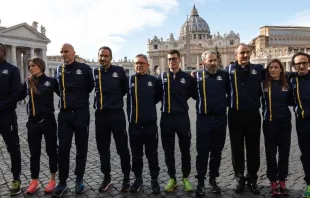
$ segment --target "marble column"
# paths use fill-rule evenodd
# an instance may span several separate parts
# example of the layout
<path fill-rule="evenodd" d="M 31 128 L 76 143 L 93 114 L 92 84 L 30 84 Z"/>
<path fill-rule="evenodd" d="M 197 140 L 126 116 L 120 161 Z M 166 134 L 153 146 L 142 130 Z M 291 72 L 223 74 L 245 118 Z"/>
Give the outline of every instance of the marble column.
<path fill-rule="evenodd" d="M 17 66 L 16 55 L 16 46 L 13 46 L 12 44 L 11 49 L 11 64 L 15 65 L 16 66 Z"/>
<path fill-rule="evenodd" d="M 30 59 L 34 58 L 34 48 L 30 48 Z"/>
<path fill-rule="evenodd" d="M 24 64 L 23 63 L 22 54 L 20 50 L 21 49 L 17 50 L 16 51 L 16 65 L 20 70 L 20 74 L 22 81 L 25 79 L 25 72 L 23 66 Z"/>
<path fill-rule="evenodd" d="M 164 66 L 166 66 L 166 62 L 165 59 L 166 61 L 165 57 L 160 57 L 160 71 L 163 72 L 167 70 L 168 69 Z"/>
<path fill-rule="evenodd" d="M 183 56 L 182 54 L 181 59 L 182 70 L 185 70 L 185 63 L 184 54 Z"/>
<path fill-rule="evenodd" d="M 290 64 L 289 62 L 286 62 L 286 71 L 291 71 Z"/>
<path fill-rule="evenodd" d="M 199 63 L 200 65 L 199 59 L 199 55 L 197 53 L 196 58 L 196 68 L 198 71 L 199 67 Z"/>
<path fill-rule="evenodd" d="M 153 58 L 149 57 L 148 60 L 148 62 L 150 66 L 149 65 L 150 73 L 152 76 L 154 73 L 154 67 L 153 62 Z"/>
<path fill-rule="evenodd" d="M 46 49 L 41 49 L 41 53 L 40 51 L 41 55 L 42 58 L 46 64 L 47 67 L 47 62 Z"/>

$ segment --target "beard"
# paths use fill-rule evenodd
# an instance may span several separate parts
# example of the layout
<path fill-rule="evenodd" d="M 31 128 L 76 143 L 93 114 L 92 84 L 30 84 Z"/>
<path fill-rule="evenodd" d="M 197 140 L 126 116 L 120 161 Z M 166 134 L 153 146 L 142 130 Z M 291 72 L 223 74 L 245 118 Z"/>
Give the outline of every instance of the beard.
<path fill-rule="evenodd" d="M 217 71 L 217 67 L 212 67 L 206 70 L 211 74 L 215 74 Z"/>

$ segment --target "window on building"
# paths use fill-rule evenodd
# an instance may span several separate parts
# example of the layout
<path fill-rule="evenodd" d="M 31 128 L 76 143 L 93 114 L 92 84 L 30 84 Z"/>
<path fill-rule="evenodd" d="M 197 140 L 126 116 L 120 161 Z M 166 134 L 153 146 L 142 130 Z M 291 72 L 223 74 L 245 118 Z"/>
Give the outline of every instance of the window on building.
<path fill-rule="evenodd" d="M 234 45 L 234 40 L 230 40 L 230 45 Z"/>
<path fill-rule="evenodd" d="M 165 46 L 165 49 L 168 49 L 168 46 Z"/>
<path fill-rule="evenodd" d="M 199 35 L 199 40 L 203 39 L 202 38 L 202 35 L 200 33 Z"/>
<path fill-rule="evenodd" d="M 158 49 L 158 45 L 154 45 L 153 48 L 154 49 Z"/>
<path fill-rule="evenodd" d="M 200 48 L 202 45 L 200 42 L 199 44 Z"/>

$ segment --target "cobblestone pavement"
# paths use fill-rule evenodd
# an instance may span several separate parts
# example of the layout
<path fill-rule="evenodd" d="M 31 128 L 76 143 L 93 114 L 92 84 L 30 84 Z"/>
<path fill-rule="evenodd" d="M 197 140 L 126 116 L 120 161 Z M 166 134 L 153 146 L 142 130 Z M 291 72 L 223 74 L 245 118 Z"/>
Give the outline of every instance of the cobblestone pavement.
<path fill-rule="evenodd" d="M 119 161 L 119 157 L 116 152 L 113 139 L 111 149 L 111 162 L 112 168 L 113 186 L 108 192 L 100 193 L 96 191 L 102 180 L 103 175 L 100 170 L 100 162 L 95 141 L 94 124 L 94 111 L 91 107 L 91 117 L 90 130 L 89 147 L 87 165 L 84 180 L 85 178 L 86 192 L 76 197 L 86 197 L 92 198 L 97 197 L 164 197 L 172 198 L 179 197 L 195 197 L 195 193 L 188 193 L 183 190 L 181 179 L 181 156 L 177 145 L 176 148 L 176 160 L 178 188 L 171 193 L 167 193 L 163 192 L 163 188 L 168 179 L 166 166 L 164 160 L 164 153 L 161 144 L 161 139 L 159 145 L 159 160 L 160 168 L 159 181 L 162 191 L 160 195 L 152 195 L 150 187 L 150 179 L 147 162 L 144 158 L 144 186 L 140 192 L 136 194 L 126 193 L 122 193 L 117 189 L 121 186 L 122 178 L 123 178 Z M 232 189 L 234 185 L 233 174 L 230 151 L 230 143 L 228 133 L 227 134 L 226 143 L 223 151 L 220 172 L 220 176 L 217 180 L 222 190 L 221 195 L 213 195 L 208 187 L 205 197 L 223 197 L 227 198 L 232 197 L 270 197 L 269 192 L 269 182 L 265 175 L 266 169 L 266 163 L 263 142 L 263 135 L 261 141 L 261 163 L 258 183 L 262 192 L 260 196 L 253 196 L 247 187 L 242 194 L 235 194 Z M 305 185 L 303 178 L 303 171 L 300 160 L 300 152 L 298 145 L 295 128 L 295 121 L 293 121 L 293 127 L 290 159 L 289 174 L 287 184 L 290 191 L 290 197 L 302 197 L 302 192 Z M 25 192 L 31 178 L 29 169 L 30 163 L 29 157 L 30 157 L 27 140 L 27 131 L 25 126 L 27 119 L 25 104 L 20 104 L 17 109 L 22 157 L 22 173 L 21 178 L 23 187 L 21 191 Z M 10 159 L 4 143 L 0 135 L 0 197 L 5 198 L 9 197 L 9 190 L 12 180 L 12 176 L 10 172 Z M 196 141 L 195 130 L 196 116 L 195 112 L 194 101 L 189 99 L 190 109 L 190 114 L 192 133 L 192 144 L 191 148 L 192 170 L 190 177 L 195 189 L 197 184 L 195 177 L 196 171 L 195 165 L 196 151 Z M 74 170 L 75 166 L 75 147 L 73 143 L 71 151 L 70 175 L 68 181 L 68 186 L 70 190 L 65 193 L 63 197 L 74 197 L 76 196 L 74 192 L 75 180 Z M 48 159 L 47 155 L 45 151 L 45 146 L 42 146 L 40 181 L 43 187 L 47 184 L 49 176 Z M 15 197 L 51 197 L 51 195 L 45 195 L 42 187 L 35 194 L 30 196 L 23 193 Z M 131 184 L 134 179 L 133 174 L 131 174 Z"/>

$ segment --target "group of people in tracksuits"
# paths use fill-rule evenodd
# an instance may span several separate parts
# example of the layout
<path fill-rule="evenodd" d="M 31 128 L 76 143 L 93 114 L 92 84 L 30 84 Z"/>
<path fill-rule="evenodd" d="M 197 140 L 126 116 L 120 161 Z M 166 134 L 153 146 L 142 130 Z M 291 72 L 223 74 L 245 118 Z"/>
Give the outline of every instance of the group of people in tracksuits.
<path fill-rule="evenodd" d="M 33 194 L 40 186 L 39 177 L 42 134 L 44 135 L 50 168 L 50 180 L 45 188 L 45 193 L 52 193 L 56 197 L 60 197 L 67 189 L 67 179 L 69 174 L 70 154 L 73 134 L 75 135 L 76 153 L 76 162 L 75 171 L 76 179 L 75 192 L 80 195 L 85 189 L 83 179 L 87 159 L 90 117 L 89 106 L 89 95 L 94 88 L 95 128 L 96 139 L 101 165 L 101 171 L 105 175 L 98 191 L 106 191 L 112 183 L 110 157 L 110 147 L 112 133 L 114 138 L 122 169 L 123 179 L 120 191 L 138 192 L 143 185 L 143 148 L 148 161 L 151 180 L 151 189 L 154 194 L 160 193 L 158 178 L 160 170 L 158 160 L 158 133 L 156 104 L 161 101 L 160 133 L 169 179 L 164 188 L 165 192 L 172 192 L 177 185 L 175 161 L 175 136 L 177 135 L 181 154 L 182 168 L 182 181 L 185 191 L 193 191 L 193 187 L 189 179 L 191 168 L 191 131 L 187 100 L 191 97 L 196 100 L 197 119 L 196 124 L 196 165 L 198 185 L 195 191 L 198 196 L 204 194 L 206 177 L 209 163 L 209 183 L 214 193 L 222 192 L 215 179 L 219 176 L 221 157 L 226 137 L 226 128 L 228 124 L 231 145 L 232 163 L 236 179 L 235 192 L 240 193 L 244 190 L 246 181 L 253 194 L 261 193 L 257 185 L 257 175 L 260 165 L 260 144 L 261 122 L 260 108 L 262 103 L 263 129 L 265 140 L 267 167 L 267 176 L 270 181 L 271 195 L 288 194 L 285 182 L 287 177 L 291 136 L 291 114 L 288 106 L 293 106 L 296 117 L 296 128 L 307 187 L 303 197 L 310 197 L 310 120 L 310 75 L 308 71 L 310 55 L 298 51 L 292 58 L 292 64 L 297 72 L 288 74 L 280 60 L 274 59 L 268 62 L 266 70 L 261 65 L 249 63 L 250 50 L 246 44 L 239 44 L 235 52 L 237 61 L 222 70 L 218 68 L 216 52 L 208 51 L 202 53 L 203 69 L 188 74 L 180 69 L 180 53 L 176 50 L 170 50 L 167 56 L 169 71 L 155 76 L 148 74 L 149 63 L 147 57 L 143 54 L 136 55 L 134 63 L 135 75 L 127 77 L 124 69 L 119 66 L 111 65 L 112 51 L 108 46 L 101 47 L 98 52 L 98 59 L 100 66 L 92 69 L 86 64 L 75 61 L 75 52 L 72 44 L 64 44 L 61 48 L 61 55 L 64 63 L 57 67 L 54 78 L 44 75 L 45 63 L 40 57 L 28 60 L 28 68 L 31 75 L 21 86 L 19 70 L 5 60 L 5 46 L 0 44 L 0 122 L 2 126 L 1 133 L 11 156 L 13 179 L 11 194 L 15 195 L 20 193 L 21 156 L 17 128 L 16 103 L 28 96 L 27 110 L 28 116 L 27 124 L 30 159 L 31 181 L 25 193 Z M 54 114 L 54 92 L 59 96 L 59 111 L 57 125 Z M 126 129 L 125 113 L 123 109 L 123 98 L 127 94 L 127 107 L 128 133 Z M 244 145 L 246 149 L 247 175 L 245 173 Z M 130 171 L 134 172 L 135 180 L 130 185 Z M 59 181 L 56 186 L 56 174 L 58 170 Z M 128 142 L 128 134 L 131 152 L 131 160 Z M 228 117 L 226 112 L 228 107 Z"/>

